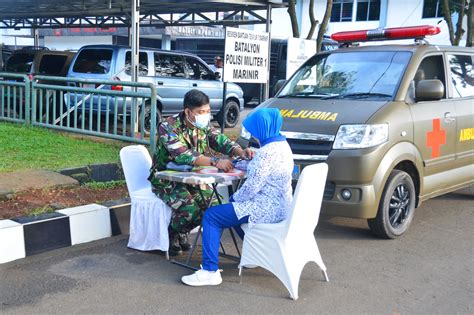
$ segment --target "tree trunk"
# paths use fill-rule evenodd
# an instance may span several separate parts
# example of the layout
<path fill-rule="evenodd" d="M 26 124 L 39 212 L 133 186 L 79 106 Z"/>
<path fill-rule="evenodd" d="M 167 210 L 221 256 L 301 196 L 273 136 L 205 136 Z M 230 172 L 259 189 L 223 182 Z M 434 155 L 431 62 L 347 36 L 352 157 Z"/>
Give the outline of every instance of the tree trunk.
<path fill-rule="evenodd" d="M 319 21 L 315 19 L 314 10 L 314 0 L 310 0 L 309 6 L 309 10 L 310 24 L 311 26 L 307 36 L 308 41 L 309 40 L 311 40 L 314 34 L 314 32 L 316 28 L 319 23 Z"/>
<path fill-rule="evenodd" d="M 298 38 L 300 37 L 300 34 L 298 26 L 298 20 L 296 15 L 295 4 L 296 0 L 289 0 L 288 3 L 288 10 L 287 10 L 290 17 L 292 29 L 293 37 Z"/>
<path fill-rule="evenodd" d="M 454 29 L 451 17 L 451 13 L 448 0 L 443 0 L 442 4 L 443 6 L 443 12 L 444 18 L 447 24 L 448 28 L 450 41 L 453 46 L 455 45 L 455 40 Z"/>
<path fill-rule="evenodd" d="M 325 14 L 322 23 L 321 23 L 318 31 L 317 42 L 317 52 L 320 52 L 321 50 L 323 38 L 326 31 L 326 30 L 332 11 L 333 0 L 327 0 L 327 2 Z"/>
<path fill-rule="evenodd" d="M 467 17 L 467 30 L 466 47 L 472 47 L 473 45 L 473 38 L 474 36 L 473 31 L 474 24 L 473 26 L 474 21 L 473 0 L 471 0 L 468 5 L 468 8 L 466 13 Z"/>
<path fill-rule="evenodd" d="M 462 28 L 462 24 L 465 12 L 466 2 L 466 0 L 462 0 L 460 4 L 461 6 L 459 12 L 458 20 L 456 24 L 455 36 L 454 41 L 455 39 L 455 46 L 459 46 L 459 43 L 464 33 L 464 31 Z"/>

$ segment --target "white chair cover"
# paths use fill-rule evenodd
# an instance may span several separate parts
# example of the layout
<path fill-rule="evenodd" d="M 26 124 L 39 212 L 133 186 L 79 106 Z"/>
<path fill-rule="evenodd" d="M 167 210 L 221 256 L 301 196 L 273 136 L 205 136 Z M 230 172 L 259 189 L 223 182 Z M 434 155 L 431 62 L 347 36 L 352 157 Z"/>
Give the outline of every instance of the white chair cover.
<path fill-rule="evenodd" d="M 148 180 L 152 160 L 146 148 L 141 145 L 133 145 L 122 148 L 120 152 L 120 157 L 131 201 L 130 232 L 128 247 L 144 251 L 149 250 L 157 250 L 168 251 L 169 245 L 168 227 L 171 219 L 171 209 L 160 199 L 153 193 L 151 184 Z"/>
<path fill-rule="evenodd" d="M 288 290 L 292 299 L 298 299 L 298 287 L 301 273 L 307 262 L 312 261 L 316 263 L 322 271 L 326 281 L 328 281 L 326 270 L 314 236 L 314 231 L 318 223 L 323 194 L 327 175 L 328 167 L 324 162 L 307 166 L 303 169 L 297 185 L 291 209 L 286 220 L 275 224 L 256 224 L 249 228 L 248 224 L 241 225 L 245 233 L 243 244 L 241 261 L 239 265 L 240 273 L 243 267 L 252 267 L 259 266 L 265 268 L 279 278 Z"/>

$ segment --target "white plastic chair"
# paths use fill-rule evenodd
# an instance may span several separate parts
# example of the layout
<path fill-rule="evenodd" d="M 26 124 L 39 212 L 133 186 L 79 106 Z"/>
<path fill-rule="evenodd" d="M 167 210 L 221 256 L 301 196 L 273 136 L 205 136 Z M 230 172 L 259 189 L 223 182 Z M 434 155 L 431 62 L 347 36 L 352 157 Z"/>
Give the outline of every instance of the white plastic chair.
<path fill-rule="evenodd" d="M 134 145 L 125 147 L 120 150 L 120 157 L 131 201 L 130 232 L 128 247 L 144 251 L 151 250 L 160 250 L 165 251 L 168 259 L 169 240 L 168 229 L 171 217 L 171 208 L 167 206 L 164 202 L 153 193 L 151 184 L 148 179 L 152 162 L 151 158 L 146 148 L 141 145 Z"/>
<path fill-rule="evenodd" d="M 326 281 L 329 281 L 323 261 L 314 236 L 314 231 L 318 223 L 328 168 L 327 164 L 321 163 L 305 166 L 299 178 L 291 209 L 286 220 L 273 224 L 256 224 L 250 227 L 246 224 L 242 225 L 245 235 L 242 248 L 242 255 L 239 267 L 239 275 L 241 275 L 242 267 L 252 268 L 258 266 L 265 268 L 279 278 L 288 290 L 292 299 L 298 299 L 298 287 L 301 273 L 307 262 L 312 261 L 316 263 L 322 271 Z"/>

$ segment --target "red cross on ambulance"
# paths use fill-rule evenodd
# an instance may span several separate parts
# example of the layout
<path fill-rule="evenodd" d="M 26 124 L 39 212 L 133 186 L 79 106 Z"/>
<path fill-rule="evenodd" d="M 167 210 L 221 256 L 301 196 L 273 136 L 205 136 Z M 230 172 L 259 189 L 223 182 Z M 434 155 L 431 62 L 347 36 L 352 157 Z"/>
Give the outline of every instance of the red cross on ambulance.
<path fill-rule="evenodd" d="M 435 158 L 440 156 L 440 147 L 445 144 L 446 144 L 446 131 L 441 129 L 440 126 L 440 120 L 439 118 L 437 119 L 433 119 L 432 123 L 433 129 L 433 130 L 427 133 L 427 139 L 426 143 L 427 147 L 431 148 L 431 158 Z"/>

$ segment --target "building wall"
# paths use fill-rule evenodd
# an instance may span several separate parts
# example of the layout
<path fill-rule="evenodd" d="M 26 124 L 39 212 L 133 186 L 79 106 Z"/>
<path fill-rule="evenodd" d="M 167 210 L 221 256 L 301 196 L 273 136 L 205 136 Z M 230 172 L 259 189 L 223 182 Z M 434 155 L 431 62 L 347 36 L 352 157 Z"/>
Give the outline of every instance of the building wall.
<path fill-rule="evenodd" d="M 381 0 L 381 6 L 380 19 L 377 21 L 364 21 L 366 22 L 355 21 L 357 0 L 354 0 L 352 22 L 330 22 L 326 34 L 330 34 L 341 31 L 365 29 L 372 29 L 380 27 L 395 27 L 425 25 L 438 25 L 441 29 L 441 33 L 428 39 L 430 43 L 446 45 L 450 45 L 448 28 L 443 18 L 431 18 L 423 19 L 422 16 L 424 0 Z M 286 9 L 274 9 L 272 16 L 272 37 L 281 38 L 291 37 L 292 35 L 290 19 Z M 309 12 L 309 0 L 303 0 L 297 8 L 297 12 L 302 18 L 300 23 L 301 37 L 306 37 L 310 28 Z M 316 19 L 322 22 L 326 7 L 326 0 L 315 0 L 314 10 Z M 265 25 L 256 25 L 255 30 L 265 31 Z M 411 40 L 397 41 L 397 43 L 408 43 L 413 41 Z M 464 21 L 464 29 L 467 29 L 467 20 L 465 16 Z M 465 35 L 460 45 L 465 46 Z M 455 23 L 458 16 L 454 15 L 453 18 Z M 318 34 L 316 30 L 313 39 Z"/>
<path fill-rule="evenodd" d="M 27 29 L 19 30 L 1 29 L 0 32 L 0 44 L 2 44 L 13 47 L 18 46 L 30 46 L 34 45 L 34 41 L 32 37 L 31 36 L 31 30 Z"/>
<path fill-rule="evenodd" d="M 114 38 L 110 35 L 111 36 L 60 36 L 62 37 L 54 36 L 45 36 L 42 45 L 54 50 L 77 50 L 85 45 L 100 44 L 112 44 Z"/>
<path fill-rule="evenodd" d="M 357 0 L 354 0 L 353 17 L 351 22 L 330 22 L 326 34 L 330 34 L 341 31 L 364 29 L 372 29 L 380 27 L 395 27 L 417 25 L 438 25 L 441 29 L 441 34 L 429 38 L 430 42 L 436 44 L 443 44 L 450 45 L 448 29 L 445 21 L 441 18 L 437 18 L 423 19 L 422 16 L 424 0 L 381 0 L 381 6 L 380 19 L 377 21 L 360 22 L 355 20 Z M 49 47 L 53 49 L 70 49 L 75 50 L 86 44 L 112 44 L 112 36 L 45 36 L 44 40 L 41 44 Z M 273 9 L 271 30 L 273 38 L 285 38 L 292 37 L 292 33 L 290 19 L 286 9 Z M 31 35 L 31 30 L 0 30 L 0 41 L 7 45 L 15 45 L 15 39 L 17 45 L 33 45 L 33 39 L 23 37 Z M 300 22 L 301 37 L 305 38 L 310 28 L 309 13 L 309 0 L 297 1 L 297 15 L 301 17 Z M 315 0 L 315 18 L 320 21 L 323 20 L 326 4 L 326 0 Z M 261 31 L 265 31 L 266 26 L 262 24 L 244 27 Z M 266 16 L 266 11 L 256 11 L 262 16 Z M 467 19 L 464 17 L 464 29 L 467 29 Z M 465 46 L 465 35 L 460 45 Z M 454 15 L 454 23 L 458 17 Z M 313 37 L 317 36 L 317 29 Z M 411 40 L 406 40 L 402 42 L 411 42 Z"/>

